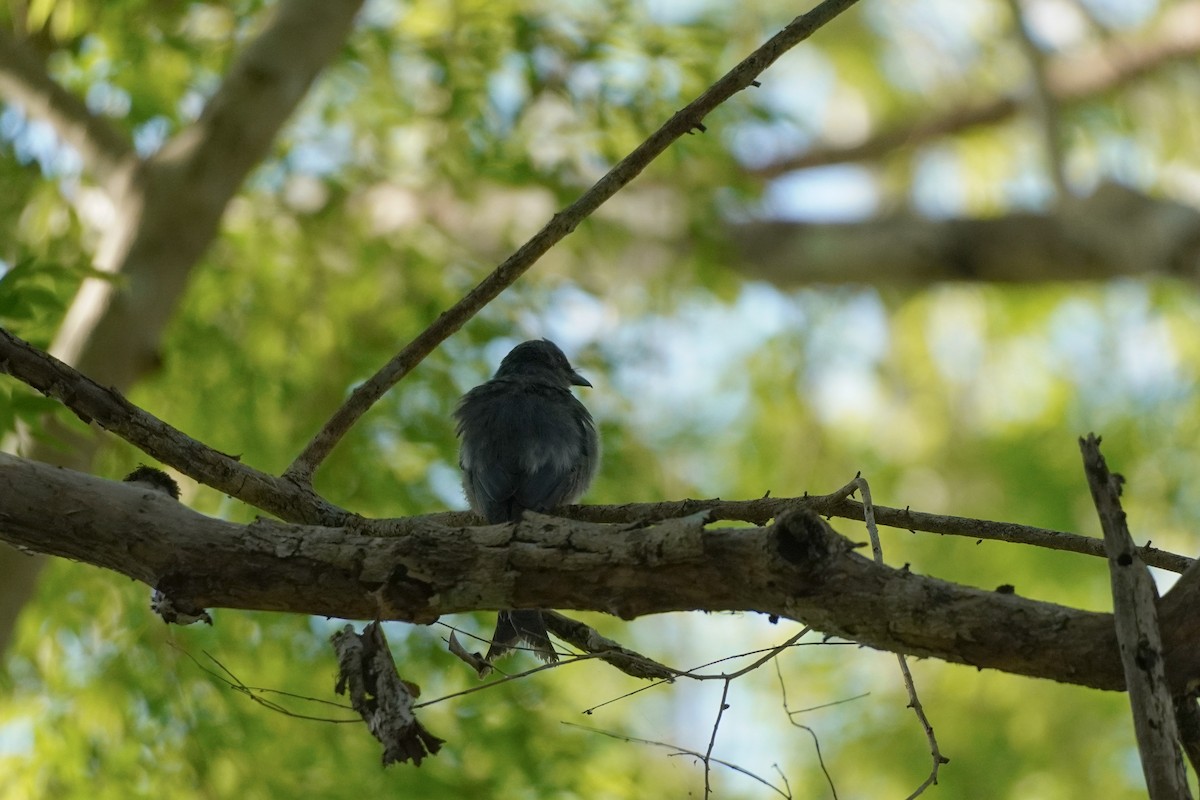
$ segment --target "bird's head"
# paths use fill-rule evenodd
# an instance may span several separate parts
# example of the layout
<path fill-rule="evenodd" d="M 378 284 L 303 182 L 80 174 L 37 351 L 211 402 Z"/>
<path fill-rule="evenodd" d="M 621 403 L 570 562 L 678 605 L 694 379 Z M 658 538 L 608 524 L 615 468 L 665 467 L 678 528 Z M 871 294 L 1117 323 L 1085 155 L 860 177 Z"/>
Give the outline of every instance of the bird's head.
<path fill-rule="evenodd" d="M 591 383 L 576 372 L 558 346 L 547 339 L 525 341 L 518 345 L 505 356 L 494 377 L 528 376 L 548 380 L 565 387 L 571 385 L 592 387 Z"/>

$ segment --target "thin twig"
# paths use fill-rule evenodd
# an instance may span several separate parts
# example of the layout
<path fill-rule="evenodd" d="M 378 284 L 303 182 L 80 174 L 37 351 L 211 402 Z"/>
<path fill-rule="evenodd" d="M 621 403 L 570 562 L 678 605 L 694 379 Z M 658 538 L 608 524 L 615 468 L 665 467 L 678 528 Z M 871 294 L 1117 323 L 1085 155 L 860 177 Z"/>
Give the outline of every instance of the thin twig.
<path fill-rule="evenodd" d="M 925 780 L 906 799 L 911 800 L 924 792 L 929 786 L 937 784 L 938 773 L 942 764 L 948 763 L 949 759 L 941 754 L 933 728 L 929 721 L 918 696 L 913 678 L 904 654 L 896 653 L 904 684 L 908 695 L 909 705 L 922 726 L 929 744 L 932 761 L 931 771 Z M 869 484 L 861 475 L 856 477 L 855 482 L 861 494 L 864 513 L 864 519 L 870 538 L 874 560 L 880 565 L 884 564 L 881 544 L 879 538 Z"/>
<path fill-rule="evenodd" d="M 718 712 L 715 718 L 707 748 L 703 757 L 704 769 L 704 775 L 705 799 L 711 797 L 711 784 L 710 780 L 712 755 L 719 726 L 725 710 L 729 708 L 727 700 L 732 678 L 726 678 L 724 682 Z"/>
<path fill-rule="evenodd" d="M 678 755 L 685 755 L 703 759 L 704 755 L 696 751 L 668 743 L 640 738 L 589 727 L 570 722 L 564 721 L 561 724 L 589 732 L 629 742 L 659 747 L 671 750 Z M 782 790 L 760 776 L 738 765 L 716 758 L 711 758 L 712 762 L 740 773 L 754 780 L 767 787 L 782 797 L 792 799 L 790 791 Z"/>
<path fill-rule="evenodd" d="M 789 647 L 801 646 L 797 640 L 812 629 L 805 627 L 800 633 L 778 646 L 723 657 L 696 667 L 691 670 L 673 670 L 675 676 L 697 681 L 720 680 L 738 677 L 770 660 Z M 716 674 L 700 674 L 695 671 L 722 662 L 753 655 L 764 651 L 767 655 L 757 661 L 749 667 L 728 675 L 724 673 Z M 600 708 L 662 685 L 673 683 L 674 679 L 663 679 L 610 699 L 586 709 L 582 713 L 589 715 Z M 813 646 L 859 646 L 853 642 L 832 642 L 825 641 L 818 643 L 809 643 Z"/>
<path fill-rule="evenodd" d="M 190 653 L 177 645 L 172 645 L 187 657 L 202 671 L 266 708 L 289 717 L 313 721 L 333 723 L 360 723 L 361 719 L 355 718 L 345 719 L 320 717 L 292 712 L 279 704 L 265 699 L 261 694 L 270 693 L 314 703 L 329 705 L 341 709 L 350 710 L 348 706 L 332 701 L 292 693 L 279 690 L 248 686 L 234 673 L 208 652 L 204 650 L 204 655 L 217 665 L 221 673 L 216 672 L 203 664 Z"/>
<path fill-rule="evenodd" d="M 812 728 L 796 721 L 795 717 L 801 713 L 840 704 L 867 696 L 867 693 L 843 700 L 799 710 L 794 711 L 789 708 L 786 685 L 779 662 L 775 661 L 775 666 L 779 682 L 783 707 L 788 718 L 790 724 L 805 731 L 812 737 L 818 762 L 829 786 L 834 800 L 837 800 L 837 792 L 832 777 L 827 768 L 823 759 L 818 736 Z"/>
<path fill-rule="evenodd" d="M 788 711 L 789 715 L 798 715 L 837 706 L 869 697 L 872 692 L 863 692 L 856 695 L 799 709 Z"/>
<path fill-rule="evenodd" d="M 534 674 L 586 661 L 595 660 L 596 656 L 587 654 L 563 659 L 557 662 L 542 664 L 536 667 L 520 672 L 506 675 L 494 680 L 456 692 L 434 698 L 430 700 L 413 704 L 414 710 L 479 692 L 489 690 L 501 684 L 522 679 Z"/>
<path fill-rule="evenodd" d="M 719 676 L 726 679 L 734 679 L 758 668 L 776 657 L 789 648 L 796 645 L 800 639 L 812 631 L 811 626 L 805 626 L 801 630 L 781 644 L 769 649 L 763 656 L 748 666 L 727 675 Z M 685 675 L 698 680 L 710 679 L 718 676 Z"/>
<path fill-rule="evenodd" d="M 807 13 L 798 17 L 671 118 L 570 205 L 554 215 L 548 223 L 479 284 L 415 338 L 371 378 L 359 385 L 283 474 L 301 484 L 308 485 L 315 470 L 360 417 L 394 385 L 413 370 L 432 351 L 534 265 L 541 256 L 638 175 L 676 140 L 695 130 L 703 131 L 703 118 L 735 94 L 749 86 L 773 62 L 858 1 L 854 0 L 826 0 Z"/>

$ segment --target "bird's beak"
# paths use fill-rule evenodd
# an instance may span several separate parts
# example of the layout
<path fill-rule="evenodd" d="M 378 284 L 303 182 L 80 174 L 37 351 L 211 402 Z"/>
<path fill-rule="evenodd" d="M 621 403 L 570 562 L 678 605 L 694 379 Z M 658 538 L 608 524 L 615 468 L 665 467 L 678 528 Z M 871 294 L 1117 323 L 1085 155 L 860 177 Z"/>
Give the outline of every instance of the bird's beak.
<path fill-rule="evenodd" d="M 571 372 L 570 382 L 572 385 L 581 386 L 592 388 L 592 384 L 585 378 L 575 371 Z"/>

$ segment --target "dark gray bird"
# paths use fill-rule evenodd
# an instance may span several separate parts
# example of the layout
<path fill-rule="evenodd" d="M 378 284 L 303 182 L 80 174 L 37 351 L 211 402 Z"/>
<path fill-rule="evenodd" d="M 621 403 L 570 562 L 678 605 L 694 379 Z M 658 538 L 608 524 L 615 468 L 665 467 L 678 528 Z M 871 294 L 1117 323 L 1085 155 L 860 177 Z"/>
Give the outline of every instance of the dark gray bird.
<path fill-rule="evenodd" d="M 569 387 L 592 385 L 573 368 L 556 344 L 546 339 L 524 342 L 508 353 L 491 380 L 469 391 L 460 401 L 454 414 L 460 443 L 459 459 L 465 493 L 471 508 L 491 523 L 517 521 L 525 509 L 543 513 L 580 498 L 596 473 L 600 457 L 600 443 L 592 417 Z M 540 610 L 500 611 L 497 626 L 485 661 L 489 664 L 523 640 L 547 663 L 557 660 Z"/>

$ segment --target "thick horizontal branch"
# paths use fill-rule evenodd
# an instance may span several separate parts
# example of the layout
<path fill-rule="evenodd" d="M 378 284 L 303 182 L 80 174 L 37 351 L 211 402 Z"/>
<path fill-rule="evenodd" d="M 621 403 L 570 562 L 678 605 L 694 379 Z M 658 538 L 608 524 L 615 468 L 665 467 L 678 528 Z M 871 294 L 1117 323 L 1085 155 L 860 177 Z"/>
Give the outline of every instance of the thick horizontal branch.
<path fill-rule="evenodd" d="M 1155 275 L 1195 280 L 1200 262 L 1200 213 L 1188 206 L 1147 196 L 1116 184 L 1104 184 L 1088 198 L 1070 199 L 1054 214 L 1016 213 L 990 218 L 929 219 L 907 214 L 851 223 L 826 224 L 774 221 L 741 224 L 730 228 L 729 235 L 739 255 L 731 264 L 748 276 L 765 279 L 779 286 L 802 284 L 889 283 L 914 286 L 947 281 L 981 281 L 1007 283 L 1031 283 Z"/>
<path fill-rule="evenodd" d="M 645 526 L 590 523 L 532 514 L 515 526 L 451 527 L 409 520 L 360 520 L 353 527 L 323 528 L 262 521 L 244 526 L 205 517 L 155 492 L 0 454 L 0 537 L 14 545 L 111 569 L 159 588 L 183 603 L 201 606 L 283 611 L 349 618 L 383 618 L 428 623 L 447 613 L 514 607 L 538 607 L 602 611 L 625 618 L 681 610 L 741 610 L 775 614 L 872 647 L 1104 689 L 1124 686 L 1111 615 L 1087 612 L 1007 594 L 971 588 L 872 563 L 810 511 L 788 512 L 767 528 L 706 529 L 702 514 Z M 1180 622 L 1164 612 L 1166 638 Z M 1199 605 L 1193 598 L 1179 605 L 1189 617 Z"/>
<path fill-rule="evenodd" d="M 0 373 L 8 373 L 49 397 L 59 400 L 83 419 L 114 433 L 155 458 L 194 479 L 285 520 L 315 524 L 342 524 L 354 520 L 354 515 L 325 501 L 310 488 L 264 473 L 207 446 L 130 403 L 118 391 L 100 385 L 0 327 Z M 862 505 L 836 494 L 798 498 L 766 498 L 748 501 L 690 500 L 657 503 L 569 507 L 559 511 L 569 518 L 595 522 L 632 522 L 668 519 L 705 511 L 715 520 L 737 520 L 762 525 L 798 503 L 825 515 L 862 520 Z M 876 506 L 877 522 L 897 528 L 1004 541 L 1104 557 L 1103 543 L 1099 539 L 1029 526 L 933 514 Z M 1138 551 L 1148 565 L 1183 573 L 1193 560 L 1147 546 Z M 449 526 L 468 526 L 479 520 L 468 512 L 451 512 L 414 518 L 420 522 Z"/>

